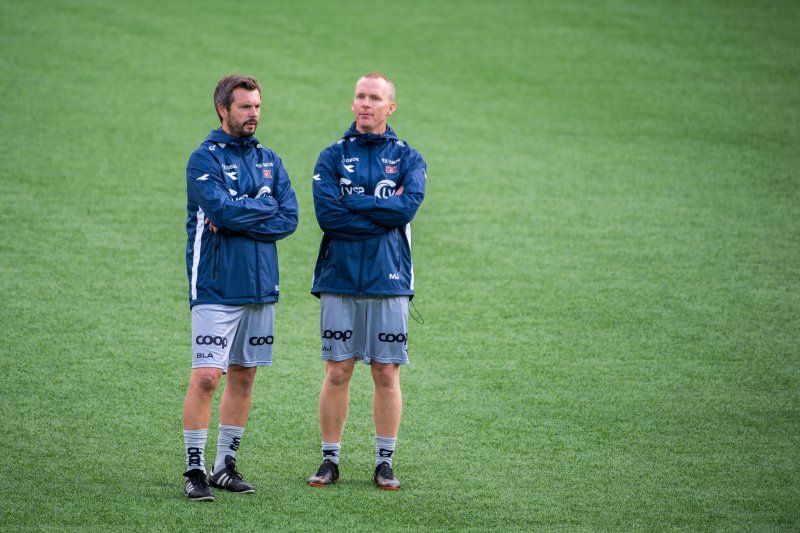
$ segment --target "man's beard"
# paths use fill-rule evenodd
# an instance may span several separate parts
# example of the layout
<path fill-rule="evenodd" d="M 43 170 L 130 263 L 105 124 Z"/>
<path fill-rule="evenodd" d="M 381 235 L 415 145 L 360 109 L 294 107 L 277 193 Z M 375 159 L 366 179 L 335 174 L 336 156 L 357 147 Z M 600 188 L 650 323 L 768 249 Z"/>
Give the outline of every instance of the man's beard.
<path fill-rule="evenodd" d="M 233 122 L 229 118 L 227 121 L 228 130 L 229 129 L 235 137 L 248 137 L 253 136 L 257 127 L 257 121 L 248 121 L 241 123 Z M 252 132 L 248 132 L 244 129 L 247 124 L 253 124 L 255 127 Z"/>

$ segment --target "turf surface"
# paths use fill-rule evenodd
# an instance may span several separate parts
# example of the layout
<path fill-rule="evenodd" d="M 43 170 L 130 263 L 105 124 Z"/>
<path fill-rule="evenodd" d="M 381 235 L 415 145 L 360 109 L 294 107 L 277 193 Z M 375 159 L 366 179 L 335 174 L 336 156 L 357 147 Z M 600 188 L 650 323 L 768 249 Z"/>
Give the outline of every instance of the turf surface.
<path fill-rule="evenodd" d="M 135 2 L 6 0 L 0 4 L 0 121 L 3 150 L 0 196 L 0 450 L 0 528 L 9 531 L 366 530 L 796 530 L 800 527 L 800 131 L 800 3 L 785 1 L 421 2 Z M 240 468 L 258 490 L 250 497 L 221 493 L 213 504 L 190 504 L 182 494 L 181 408 L 189 371 L 189 319 L 184 261 L 185 165 L 189 153 L 217 124 L 210 97 L 217 79 L 232 71 L 253 74 L 264 86 L 264 111 L 257 136 L 284 158 L 302 207 L 300 229 L 279 246 L 282 273 L 274 368 L 259 371 L 251 416 L 240 453 Z M 320 376 L 317 300 L 307 294 L 320 234 L 313 217 L 309 179 L 317 154 L 350 124 L 349 100 L 356 77 L 372 69 L 388 74 L 398 86 L 398 110 L 391 123 L 428 161 L 428 195 L 413 225 L 417 299 L 425 324 L 411 323 L 411 365 L 403 371 L 405 410 L 395 466 L 404 486 L 399 493 L 380 493 L 369 482 L 372 460 L 371 383 L 364 367 L 355 375 L 342 453 L 342 479 L 336 487 L 312 490 L 304 481 L 320 462 L 316 407 Z"/>

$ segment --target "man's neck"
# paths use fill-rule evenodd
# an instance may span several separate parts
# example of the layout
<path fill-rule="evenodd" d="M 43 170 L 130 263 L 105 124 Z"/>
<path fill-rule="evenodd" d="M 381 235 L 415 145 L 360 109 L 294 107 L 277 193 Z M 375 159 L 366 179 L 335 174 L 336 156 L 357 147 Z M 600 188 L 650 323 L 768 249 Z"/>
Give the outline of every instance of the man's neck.
<path fill-rule="evenodd" d="M 386 126 L 385 123 L 380 131 L 376 130 L 372 131 L 365 131 L 360 128 L 356 125 L 356 129 L 359 133 L 364 134 L 373 134 L 380 135 L 385 133 L 386 131 Z"/>

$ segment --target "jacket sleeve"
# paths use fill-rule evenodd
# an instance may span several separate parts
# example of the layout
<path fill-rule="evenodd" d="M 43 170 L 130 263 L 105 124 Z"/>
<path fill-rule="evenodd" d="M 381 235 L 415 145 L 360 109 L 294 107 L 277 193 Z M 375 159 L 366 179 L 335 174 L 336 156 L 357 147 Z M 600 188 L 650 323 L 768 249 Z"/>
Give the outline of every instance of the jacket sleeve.
<path fill-rule="evenodd" d="M 350 241 L 361 241 L 385 233 L 390 229 L 375 222 L 363 215 L 353 212 L 345 206 L 341 200 L 341 192 L 338 173 L 335 166 L 331 163 L 332 159 L 329 148 L 321 153 L 314 170 L 312 185 L 313 196 L 316 216 L 318 223 L 323 232 L 332 238 Z"/>
<path fill-rule="evenodd" d="M 194 199 L 203 210 L 207 218 L 218 228 L 234 232 L 243 232 L 256 225 L 274 216 L 279 209 L 278 204 L 273 197 L 233 199 L 223 181 L 219 165 L 210 157 L 200 152 L 195 152 L 190 157 L 187 167 L 187 187 L 189 196 Z"/>
<path fill-rule="evenodd" d="M 392 228 L 401 227 L 411 222 L 424 198 L 426 185 L 426 165 L 424 160 L 416 151 L 412 151 L 409 160 L 409 168 L 405 173 L 400 184 L 403 188 L 402 194 L 384 198 L 368 195 L 351 195 L 343 198 L 342 202 L 348 209 L 365 217 L 380 225 Z"/>
<path fill-rule="evenodd" d="M 297 229 L 299 212 L 298 203 L 287 172 L 278 158 L 276 168 L 276 176 L 274 186 L 275 190 L 274 197 L 278 205 L 278 210 L 271 218 L 248 229 L 244 235 L 255 240 L 264 241 L 277 241 L 290 235 Z"/>

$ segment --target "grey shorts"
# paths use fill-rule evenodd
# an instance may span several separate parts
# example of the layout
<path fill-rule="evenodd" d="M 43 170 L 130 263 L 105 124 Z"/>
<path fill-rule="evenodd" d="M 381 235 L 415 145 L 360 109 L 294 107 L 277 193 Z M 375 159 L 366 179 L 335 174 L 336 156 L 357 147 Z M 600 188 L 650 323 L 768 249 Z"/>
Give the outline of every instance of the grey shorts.
<path fill-rule="evenodd" d="M 192 368 L 219 368 L 226 372 L 228 365 L 238 365 L 246 367 L 261 366 L 270 366 L 272 362 L 272 350 L 274 339 L 274 303 L 236 306 L 212 304 L 195 305 L 191 310 L 192 318 Z"/>
<path fill-rule="evenodd" d="M 320 322 L 322 346 L 321 360 L 339 361 L 354 358 L 368 364 L 373 360 L 384 364 L 389 363 L 408 364 L 408 320 L 409 300 L 408 296 L 394 297 L 356 297 L 327 293 L 320 294 L 321 307 Z"/>

